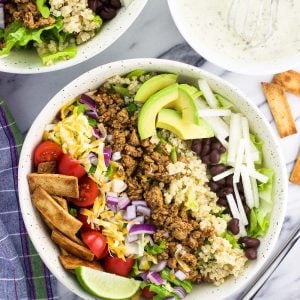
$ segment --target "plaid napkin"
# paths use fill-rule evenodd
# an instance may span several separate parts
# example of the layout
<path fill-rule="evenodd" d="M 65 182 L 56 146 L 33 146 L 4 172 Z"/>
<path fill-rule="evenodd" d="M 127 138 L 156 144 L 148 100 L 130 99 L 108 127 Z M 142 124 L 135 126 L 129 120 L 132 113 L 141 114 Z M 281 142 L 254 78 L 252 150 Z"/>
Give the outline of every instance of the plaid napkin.
<path fill-rule="evenodd" d="M 42 262 L 31 242 L 25 228 L 21 214 L 18 199 L 17 175 L 18 159 L 22 144 L 22 137 L 16 126 L 16 124 L 7 109 L 4 102 L 0 100 L 0 299 L 10 300 L 17 299 L 57 299 L 56 290 L 56 281 L 54 277 Z"/>

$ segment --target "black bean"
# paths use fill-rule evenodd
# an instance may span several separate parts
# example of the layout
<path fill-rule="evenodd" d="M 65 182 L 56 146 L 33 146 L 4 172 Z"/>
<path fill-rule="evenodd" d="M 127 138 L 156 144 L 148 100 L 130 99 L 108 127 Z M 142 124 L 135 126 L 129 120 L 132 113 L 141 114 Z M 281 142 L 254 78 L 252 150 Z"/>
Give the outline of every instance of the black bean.
<path fill-rule="evenodd" d="M 209 155 L 206 155 L 202 157 L 202 162 L 205 164 L 210 164 L 210 159 Z"/>
<path fill-rule="evenodd" d="M 224 186 L 226 182 L 225 178 L 221 179 L 215 182 L 220 186 Z"/>
<path fill-rule="evenodd" d="M 121 7 L 121 3 L 120 0 L 110 0 L 110 5 L 115 8 L 118 9 Z"/>
<path fill-rule="evenodd" d="M 208 139 L 202 139 L 203 146 L 207 145 L 210 146 L 211 144 L 211 139 L 207 138 Z"/>
<path fill-rule="evenodd" d="M 224 197 L 229 194 L 232 194 L 233 193 L 233 189 L 230 187 L 227 187 L 223 188 L 217 193 L 218 197 Z"/>
<path fill-rule="evenodd" d="M 235 236 L 236 235 L 239 233 L 239 219 L 235 218 L 233 218 L 228 222 L 227 226 L 228 230 L 232 232 Z"/>
<path fill-rule="evenodd" d="M 243 185 L 241 181 L 240 180 L 237 184 L 238 190 L 239 192 L 243 192 Z"/>
<path fill-rule="evenodd" d="M 220 144 L 222 143 L 215 141 L 217 142 L 213 142 L 211 145 L 211 149 L 218 150 L 220 149 L 222 145 Z"/>
<path fill-rule="evenodd" d="M 227 206 L 228 205 L 227 200 L 226 198 L 219 198 L 217 202 L 218 205 L 221 206 Z"/>
<path fill-rule="evenodd" d="M 243 204 L 244 209 L 247 216 L 250 212 L 250 208 L 247 206 L 249 205 Z"/>
<path fill-rule="evenodd" d="M 244 194 L 241 194 L 240 192 L 240 198 L 242 202 L 245 202 L 245 198 Z"/>
<path fill-rule="evenodd" d="M 245 248 L 258 248 L 260 244 L 260 240 L 259 239 L 245 236 L 246 237 L 241 237 L 239 240 L 240 243 L 244 245 Z"/>
<path fill-rule="evenodd" d="M 219 152 L 222 154 L 226 152 L 226 148 L 225 147 L 221 145 L 220 149 L 219 147 Z"/>
<path fill-rule="evenodd" d="M 88 6 L 93 12 L 97 12 L 96 11 L 101 9 L 103 5 L 100 1 L 96 0 L 88 0 Z"/>
<path fill-rule="evenodd" d="M 253 248 L 249 248 L 245 250 L 245 256 L 250 260 L 255 260 L 257 257 L 257 249 Z"/>
<path fill-rule="evenodd" d="M 202 147 L 201 141 L 198 138 L 197 140 L 193 140 L 192 143 L 191 147 L 192 151 L 193 151 L 197 154 L 200 155 Z"/>
<path fill-rule="evenodd" d="M 216 164 L 218 163 L 220 159 L 220 155 L 218 151 L 217 150 L 213 150 L 210 154 L 210 160 L 212 164 Z"/>
<path fill-rule="evenodd" d="M 209 185 L 210 189 L 214 192 L 216 192 L 219 188 L 218 184 L 216 182 L 210 181 L 208 185 Z"/>
<path fill-rule="evenodd" d="M 215 176 L 225 171 L 226 169 L 227 168 L 223 165 L 219 164 L 219 165 L 212 166 L 209 171 L 211 172 L 209 173 L 213 176 Z"/>
<path fill-rule="evenodd" d="M 226 180 L 226 186 L 232 187 L 233 185 L 233 175 L 231 175 L 227 177 Z"/>
<path fill-rule="evenodd" d="M 201 155 L 201 157 L 206 156 L 210 151 L 210 146 L 207 144 L 202 144 Z"/>
<path fill-rule="evenodd" d="M 117 10 L 115 8 L 109 7 L 105 7 L 101 9 L 99 13 L 100 17 L 104 19 L 105 20 L 109 20 L 113 19 L 116 15 L 117 14 Z"/>

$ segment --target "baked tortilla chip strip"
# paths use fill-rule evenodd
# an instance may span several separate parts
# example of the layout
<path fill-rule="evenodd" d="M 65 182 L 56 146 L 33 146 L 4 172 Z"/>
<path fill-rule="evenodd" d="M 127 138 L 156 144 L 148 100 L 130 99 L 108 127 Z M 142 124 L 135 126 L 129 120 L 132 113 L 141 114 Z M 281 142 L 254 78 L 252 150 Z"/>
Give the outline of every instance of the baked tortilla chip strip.
<path fill-rule="evenodd" d="M 299 156 L 295 164 L 289 179 L 293 184 L 299 184 L 300 186 L 300 156 Z"/>
<path fill-rule="evenodd" d="M 277 74 L 273 77 L 273 82 L 282 86 L 285 90 L 286 91 L 291 93 L 297 96 L 300 96 L 300 73 L 297 72 L 293 70 L 290 70 L 285 72 Z"/>
<path fill-rule="evenodd" d="M 297 133 L 297 131 L 293 116 L 287 99 L 285 95 L 284 88 L 278 84 L 270 83 L 266 83 L 262 82 L 262 87 L 266 98 L 273 116 L 280 136 L 281 138 Z"/>
<path fill-rule="evenodd" d="M 41 187 L 50 194 L 53 195 L 77 198 L 79 197 L 78 178 L 73 176 L 69 176 L 57 174 L 46 174 L 30 173 L 28 176 L 28 180 L 31 193 L 39 186 Z"/>
<path fill-rule="evenodd" d="M 63 198 L 56 196 L 51 197 L 65 210 L 68 211 L 68 206 L 67 201 Z"/>
<path fill-rule="evenodd" d="M 32 195 L 32 201 L 35 206 L 46 220 L 50 222 L 50 224 L 69 237 L 73 240 L 81 243 L 81 241 L 75 236 L 81 227 L 82 223 L 71 215 L 58 204 L 45 190 L 38 186 L 34 191 Z"/>
<path fill-rule="evenodd" d="M 54 174 L 56 173 L 56 169 L 57 165 L 56 161 L 52 161 L 48 162 L 42 162 L 38 164 L 38 168 L 37 173 L 42 174 L 46 174 L 44 173 L 50 174 Z"/>
<path fill-rule="evenodd" d="M 64 249 L 68 252 L 78 257 L 88 261 L 93 261 L 94 257 L 94 255 L 90 250 L 83 246 L 76 243 L 61 233 L 55 230 L 53 232 L 52 230 L 51 238 L 56 244 Z"/>
<path fill-rule="evenodd" d="M 95 262 L 90 262 L 74 256 L 72 255 L 60 255 L 59 258 L 61 263 L 65 269 L 70 269 L 72 270 L 80 266 L 84 266 L 88 267 L 101 271 L 103 271 L 103 269 L 101 265 L 99 263 Z"/>

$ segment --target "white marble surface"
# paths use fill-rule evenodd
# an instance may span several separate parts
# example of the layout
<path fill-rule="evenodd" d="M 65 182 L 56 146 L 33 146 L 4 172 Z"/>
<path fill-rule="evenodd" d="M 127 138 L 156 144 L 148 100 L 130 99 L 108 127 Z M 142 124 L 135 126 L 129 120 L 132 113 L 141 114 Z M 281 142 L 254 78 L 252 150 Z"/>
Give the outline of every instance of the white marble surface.
<path fill-rule="evenodd" d="M 86 62 L 72 68 L 53 73 L 37 75 L 19 75 L 0 73 L 0 96 L 5 99 L 21 130 L 25 132 L 43 107 L 56 92 L 73 79 L 88 70 L 102 64 L 121 59 L 143 57 L 159 57 L 182 61 L 195 65 L 218 75 L 237 86 L 246 93 L 253 102 L 259 106 L 276 131 L 273 119 L 266 103 L 260 87 L 260 81 L 270 81 L 271 76 L 245 76 L 229 72 L 207 62 L 198 55 L 186 44 L 176 28 L 170 14 L 165 0 L 150 0 L 140 16 L 127 32 L 109 48 L 101 54 Z M 254 299 L 300 299 L 300 268 L 299 264 L 300 242 L 298 242 Z M 292 110 L 297 122 L 298 134 L 280 140 L 287 166 L 287 170 L 289 174 L 299 150 L 300 140 L 300 99 L 289 95 Z M 300 187 L 289 184 L 289 197 L 285 221 L 278 245 L 283 241 L 300 222 L 300 201 L 299 197 Z M 72 295 L 63 287 L 59 285 L 60 299 L 73 299 Z"/>

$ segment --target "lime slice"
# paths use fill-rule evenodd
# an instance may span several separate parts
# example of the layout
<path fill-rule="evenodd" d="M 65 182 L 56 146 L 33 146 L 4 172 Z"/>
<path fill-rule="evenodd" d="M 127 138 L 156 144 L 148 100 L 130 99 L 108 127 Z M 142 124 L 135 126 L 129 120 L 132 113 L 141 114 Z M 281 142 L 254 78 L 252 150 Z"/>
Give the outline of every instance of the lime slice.
<path fill-rule="evenodd" d="M 75 269 L 76 276 L 78 280 L 84 289 L 90 293 L 96 296 L 108 299 L 124 299 L 128 298 L 132 296 L 136 293 L 140 286 L 141 282 L 133 279 L 119 276 L 105 272 L 99 271 L 87 267 L 81 266 Z"/>

